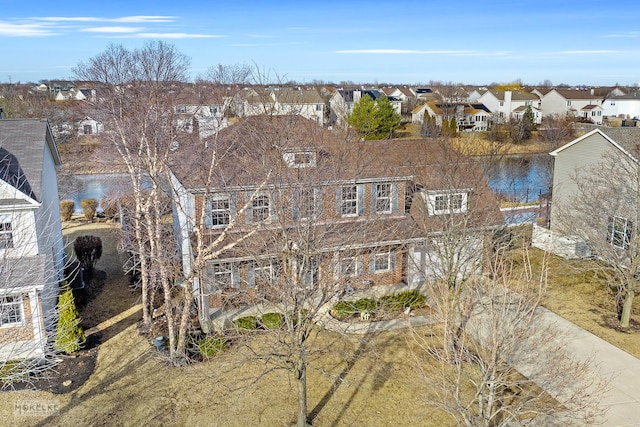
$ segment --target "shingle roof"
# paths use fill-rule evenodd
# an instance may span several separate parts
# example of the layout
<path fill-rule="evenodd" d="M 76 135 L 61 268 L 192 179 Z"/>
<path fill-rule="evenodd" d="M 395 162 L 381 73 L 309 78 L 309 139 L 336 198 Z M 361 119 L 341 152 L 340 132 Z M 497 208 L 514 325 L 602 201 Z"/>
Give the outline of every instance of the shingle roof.
<path fill-rule="evenodd" d="M 593 94 L 589 91 L 580 90 L 562 89 L 553 89 L 558 93 L 566 99 L 576 100 L 579 99 L 590 99 L 588 100 L 596 99 L 600 99 L 601 97 Z"/>
<path fill-rule="evenodd" d="M 51 150 L 56 166 L 61 163 L 50 128 L 46 119 L 1 119 L 0 124 L 0 178 L 12 185 L 35 200 L 40 200 L 42 184 L 42 174 L 45 150 Z"/>
<path fill-rule="evenodd" d="M 46 283 L 47 278 L 44 277 L 46 257 L 42 254 L 37 256 L 13 258 L 5 258 L 0 261 L 0 290 L 6 293 L 19 291 L 25 288 L 31 288 L 41 284 L 39 287 Z"/>

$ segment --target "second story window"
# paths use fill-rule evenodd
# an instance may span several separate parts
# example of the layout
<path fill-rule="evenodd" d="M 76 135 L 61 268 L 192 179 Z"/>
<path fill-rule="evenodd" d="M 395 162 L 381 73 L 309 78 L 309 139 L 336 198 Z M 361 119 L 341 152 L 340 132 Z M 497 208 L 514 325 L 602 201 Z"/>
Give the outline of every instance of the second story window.
<path fill-rule="evenodd" d="M 301 188 L 294 191 L 293 210 L 293 220 L 308 220 L 317 218 L 319 216 L 320 206 L 320 188 Z"/>
<path fill-rule="evenodd" d="M 295 152 L 288 152 L 283 154 L 283 157 L 288 166 L 292 168 L 299 168 L 314 167 L 316 164 L 316 153 L 312 151 L 297 151 Z"/>
<path fill-rule="evenodd" d="M 5 221 L 0 223 L 0 249 L 4 249 L 13 248 L 14 246 L 12 231 L 12 227 L 11 222 Z"/>
<path fill-rule="evenodd" d="M 340 208 L 340 212 L 341 216 L 354 216 L 358 215 L 358 185 L 347 185 L 341 187 Z"/>
<path fill-rule="evenodd" d="M 392 211 L 393 185 L 390 183 L 381 183 L 379 184 L 374 184 L 373 187 L 374 192 L 373 193 L 374 201 L 375 199 L 374 209 L 376 213 L 391 213 Z"/>
<path fill-rule="evenodd" d="M 269 218 L 270 208 L 270 199 L 268 195 L 258 195 L 253 199 L 251 208 L 252 222 L 259 222 L 267 220 Z"/>
<path fill-rule="evenodd" d="M 209 201 L 205 208 L 206 209 L 205 220 L 205 226 L 211 228 L 218 228 L 227 226 L 231 223 L 231 218 L 235 215 L 234 210 L 234 203 L 232 199 L 232 195 L 224 194 L 218 194 L 210 196 Z"/>

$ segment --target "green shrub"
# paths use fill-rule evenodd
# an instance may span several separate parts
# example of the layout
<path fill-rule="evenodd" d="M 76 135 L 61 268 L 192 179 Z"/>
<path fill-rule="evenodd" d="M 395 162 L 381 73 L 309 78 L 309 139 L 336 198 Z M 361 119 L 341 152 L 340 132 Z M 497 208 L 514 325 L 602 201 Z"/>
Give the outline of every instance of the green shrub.
<path fill-rule="evenodd" d="M 410 290 L 391 295 L 384 296 L 380 300 L 381 305 L 393 310 L 399 310 L 408 307 L 415 309 L 423 306 L 426 298 L 416 290 Z"/>
<path fill-rule="evenodd" d="M 81 200 L 81 207 L 83 211 L 84 218 L 88 220 L 92 220 L 95 216 L 98 204 L 98 200 L 94 198 L 85 199 Z"/>
<path fill-rule="evenodd" d="M 235 327 L 240 330 L 253 330 L 258 328 L 258 321 L 257 317 L 253 316 L 242 317 L 237 319 L 233 321 Z"/>
<path fill-rule="evenodd" d="M 11 385 L 16 382 L 26 381 L 28 377 L 28 370 L 29 366 L 22 360 L 8 360 L 8 361 L 0 363 L 0 389 L 7 385 Z"/>
<path fill-rule="evenodd" d="M 272 313 L 266 313 L 261 316 L 261 322 L 262 326 L 266 329 L 277 329 L 281 328 L 284 324 L 284 315 L 281 313 L 274 312 Z"/>
<path fill-rule="evenodd" d="M 354 302 L 350 301 L 338 301 L 334 306 L 332 311 L 332 315 L 338 320 L 342 320 L 355 314 L 356 314 L 358 310 Z"/>
<path fill-rule="evenodd" d="M 62 291 L 59 296 L 58 307 L 58 314 L 59 312 L 54 348 L 67 354 L 73 353 L 79 350 L 85 341 L 85 336 L 84 332 L 80 326 L 80 320 L 74 298 L 72 290 L 66 281 L 62 286 Z"/>
<path fill-rule="evenodd" d="M 60 210 L 61 220 L 63 221 L 67 221 L 71 220 L 73 213 L 74 215 L 75 209 L 75 202 L 72 200 L 61 200 L 59 206 L 60 204 Z"/>
<path fill-rule="evenodd" d="M 215 356 L 221 352 L 225 349 L 227 344 L 226 339 L 220 336 L 207 336 L 197 341 L 197 346 L 199 354 L 204 358 L 210 358 Z"/>
<path fill-rule="evenodd" d="M 360 299 L 355 302 L 355 306 L 358 312 L 360 312 L 360 313 L 365 311 L 372 312 L 376 310 L 378 306 L 378 302 L 376 300 L 367 298 L 364 298 Z"/>

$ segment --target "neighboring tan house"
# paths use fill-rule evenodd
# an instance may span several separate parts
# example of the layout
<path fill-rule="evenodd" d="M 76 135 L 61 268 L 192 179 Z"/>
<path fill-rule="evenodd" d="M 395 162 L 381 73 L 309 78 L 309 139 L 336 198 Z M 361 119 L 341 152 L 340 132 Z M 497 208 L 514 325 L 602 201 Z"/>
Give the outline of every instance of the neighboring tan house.
<path fill-rule="evenodd" d="M 325 102 L 316 89 L 312 89 L 281 87 L 273 88 L 247 88 L 235 95 L 233 102 L 233 108 L 236 114 L 241 117 L 264 115 L 299 115 L 322 125 L 324 124 L 325 112 L 324 113 Z"/>
<path fill-rule="evenodd" d="M 46 120 L 34 119 L 0 119 L 0 360 L 38 358 L 45 356 L 48 335 L 54 326 L 58 285 L 63 279 L 64 253 L 60 219 L 56 169 L 61 163 L 52 132 Z"/>
<path fill-rule="evenodd" d="M 553 115 L 573 117 L 582 117 L 581 113 L 583 108 L 588 105 L 602 105 L 602 97 L 595 94 L 593 90 L 553 89 L 542 96 L 540 107 L 542 111 L 543 117 Z"/>
<path fill-rule="evenodd" d="M 229 302 L 248 304 L 261 301 L 262 281 L 277 281 L 280 276 L 282 251 L 302 251 L 296 268 L 306 268 L 301 286 L 328 286 L 332 288 L 356 289 L 405 283 L 411 287 L 420 286 L 437 262 L 430 248 L 439 244 L 440 223 L 451 216 L 469 219 L 465 224 L 477 234 L 468 235 L 473 257 L 481 257 L 484 232 L 504 223 L 499 209 L 478 165 L 432 139 L 365 141 L 354 143 L 338 140 L 333 133 L 299 116 L 248 117 L 220 132 L 217 143 L 220 148 L 227 141 L 235 148 L 228 152 L 229 158 L 219 158 L 215 181 L 207 189 L 196 166 L 204 151 L 200 145 L 191 152 L 176 150 L 171 177 L 179 202 L 174 210 L 174 221 L 180 241 L 184 276 L 191 274 L 194 257 L 193 231 L 200 228 L 210 240 L 236 241 L 243 236 L 250 236 L 239 245 L 224 251 L 201 272 L 194 289 L 203 328 L 207 329 L 210 316 L 225 308 Z M 311 246 L 306 240 L 322 236 Z"/>

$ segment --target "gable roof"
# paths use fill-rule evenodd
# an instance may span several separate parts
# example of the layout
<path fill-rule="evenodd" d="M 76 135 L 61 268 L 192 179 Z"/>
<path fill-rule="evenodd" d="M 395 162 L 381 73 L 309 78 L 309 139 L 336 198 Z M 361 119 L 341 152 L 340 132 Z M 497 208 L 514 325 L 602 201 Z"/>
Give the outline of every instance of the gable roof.
<path fill-rule="evenodd" d="M 566 99 L 569 100 L 587 99 L 589 100 L 600 99 L 601 97 L 593 94 L 589 91 L 582 90 L 562 89 L 554 89 L 548 93 L 554 91 L 556 92 Z"/>
<path fill-rule="evenodd" d="M 1 119 L 0 124 L 0 179 L 10 184 L 34 200 L 40 201 L 42 185 L 42 172 L 44 164 L 45 150 L 50 150 L 54 160 L 55 165 L 62 165 L 50 127 L 46 119 Z"/>
<path fill-rule="evenodd" d="M 633 150 L 629 150 L 628 148 L 632 148 L 630 141 L 624 144 L 628 146 L 626 148 L 615 141 L 609 136 L 600 128 L 596 128 L 591 131 L 579 137 L 568 143 L 549 153 L 552 156 L 556 156 L 563 151 L 579 143 L 584 140 L 589 138 L 594 135 L 599 135 L 616 148 L 632 159 L 636 160 L 635 156 L 632 155 Z M 635 139 L 636 148 L 640 139 Z M 607 134 L 611 131 L 607 130 Z M 640 136 L 640 134 L 636 134 L 636 136 Z M 616 129 L 622 129 L 621 127 Z M 613 128 L 607 128 L 610 129 L 615 129 Z"/>

